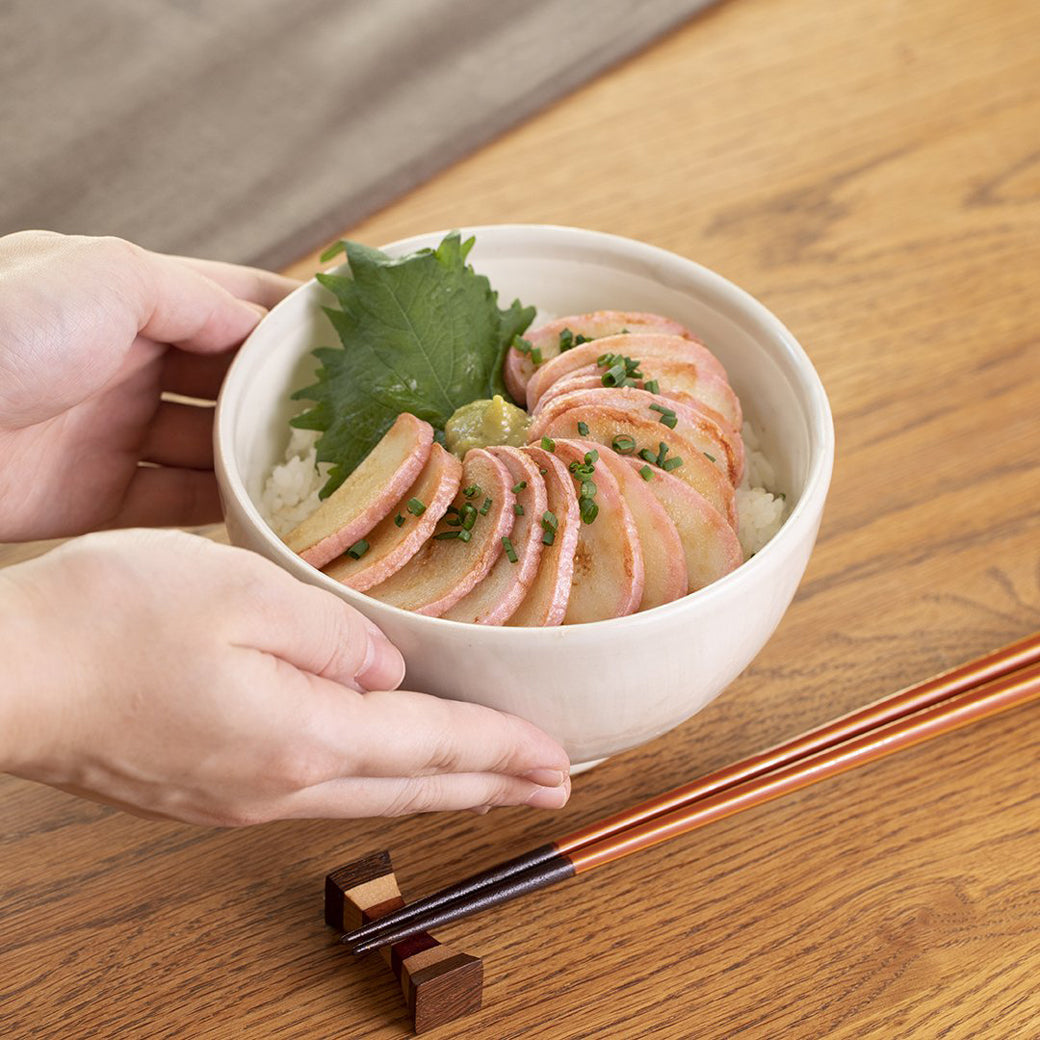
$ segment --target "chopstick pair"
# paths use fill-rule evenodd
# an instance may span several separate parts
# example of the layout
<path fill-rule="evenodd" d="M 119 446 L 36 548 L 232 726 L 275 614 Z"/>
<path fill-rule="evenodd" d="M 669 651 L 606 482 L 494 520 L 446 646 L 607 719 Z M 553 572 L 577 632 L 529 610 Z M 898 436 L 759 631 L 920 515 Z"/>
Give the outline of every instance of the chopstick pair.
<path fill-rule="evenodd" d="M 341 941 L 357 954 L 394 943 L 576 875 L 795 790 L 1040 697 L 1040 632 L 988 655 L 913 686 L 773 748 L 740 761 L 470 877 L 341 936 Z"/>

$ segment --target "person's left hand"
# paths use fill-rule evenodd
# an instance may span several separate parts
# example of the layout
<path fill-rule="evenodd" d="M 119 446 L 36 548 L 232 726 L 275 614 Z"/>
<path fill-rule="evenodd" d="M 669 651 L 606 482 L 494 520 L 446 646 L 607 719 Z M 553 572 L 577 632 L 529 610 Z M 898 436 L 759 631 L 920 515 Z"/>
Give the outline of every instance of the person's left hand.
<path fill-rule="evenodd" d="M 269 308 L 296 285 L 290 280 L 255 268 L 155 254 L 119 239 L 74 237 L 36 231 L 0 237 L 0 504 L 0 542 L 66 536 L 106 527 L 204 524 L 221 518 L 213 471 L 211 407 L 163 399 L 168 392 L 213 401 L 234 351 Z"/>

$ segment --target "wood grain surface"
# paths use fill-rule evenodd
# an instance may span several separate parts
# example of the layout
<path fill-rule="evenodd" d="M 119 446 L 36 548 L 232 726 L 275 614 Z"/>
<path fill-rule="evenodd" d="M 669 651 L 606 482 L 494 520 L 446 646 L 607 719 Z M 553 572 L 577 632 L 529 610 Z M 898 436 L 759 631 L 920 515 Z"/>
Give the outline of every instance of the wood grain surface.
<path fill-rule="evenodd" d="M 571 805 L 559 814 L 521 810 L 372 822 L 295 822 L 225 833 L 139 820 L 16 780 L 0 781 L 3 891 L 0 901 L 0 1032 L 6 1037 L 392 1038 L 407 1035 L 407 1016 L 396 983 L 378 957 L 356 963 L 332 942 L 322 919 L 322 881 L 328 869 L 378 848 L 390 848 L 403 891 L 418 893 L 631 804 L 1040 627 L 1040 350 L 1040 61 L 1040 6 L 1026 1 L 732 0 L 444 174 L 349 234 L 373 244 L 425 230 L 489 222 L 532 221 L 582 225 L 636 237 L 691 256 L 747 288 L 781 316 L 810 353 L 831 396 L 837 426 L 837 465 L 819 544 L 796 600 L 762 655 L 711 707 L 674 732 L 576 779 Z M 440 938 L 485 960 L 484 1010 L 433 1035 L 473 1038 L 978 1038 L 1008 1040 L 1040 1036 L 1039 711 L 1026 709 L 909 751 L 446 930 Z M 38 550 L 2 549 L 5 563 Z"/>

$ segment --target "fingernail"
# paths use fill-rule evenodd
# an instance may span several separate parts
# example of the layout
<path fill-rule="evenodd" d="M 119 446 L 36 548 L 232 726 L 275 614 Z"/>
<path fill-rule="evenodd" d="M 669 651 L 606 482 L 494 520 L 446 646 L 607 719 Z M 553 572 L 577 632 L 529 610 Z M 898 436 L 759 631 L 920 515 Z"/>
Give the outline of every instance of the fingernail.
<path fill-rule="evenodd" d="M 540 787 L 534 790 L 524 803 L 531 807 L 546 809 L 559 809 L 565 805 L 569 797 L 570 791 L 569 787 L 561 786 L 552 788 Z"/>
<path fill-rule="evenodd" d="M 538 785 L 544 787 L 553 788 L 560 787 L 564 782 L 568 775 L 559 770 L 551 769 L 535 769 L 524 774 L 524 778 L 529 780 Z"/>
<path fill-rule="evenodd" d="M 380 630 L 365 619 L 369 629 L 368 646 L 364 663 L 354 678 L 368 690 L 384 690 L 395 689 L 403 680 L 405 672 L 405 662 L 400 652 Z"/>
<path fill-rule="evenodd" d="M 481 806 L 471 807 L 468 811 L 477 815 L 486 815 L 493 806 L 486 804 Z"/>

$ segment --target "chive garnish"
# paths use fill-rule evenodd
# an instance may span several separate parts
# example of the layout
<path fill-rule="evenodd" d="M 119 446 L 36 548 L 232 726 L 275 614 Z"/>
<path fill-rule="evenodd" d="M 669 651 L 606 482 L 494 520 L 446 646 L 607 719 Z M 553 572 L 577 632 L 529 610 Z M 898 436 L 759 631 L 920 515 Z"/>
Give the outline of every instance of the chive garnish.
<path fill-rule="evenodd" d="M 521 491 L 527 487 L 527 481 L 520 481 L 512 487 L 511 491 L 515 494 Z"/>
<path fill-rule="evenodd" d="M 519 503 L 514 503 L 513 508 L 514 514 L 518 516 L 524 515 L 524 510 L 523 506 Z"/>
<path fill-rule="evenodd" d="M 649 465 L 644 465 L 639 471 L 640 474 L 645 481 L 650 481 L 653 475 L 653 471 Z"/>
<path fill-rule="evenodd" d="M 435 540 L 444 540 L 457 539 L 464 542 L 468 542 L 471 537 L 471 531 L 461 528 L 455 528 L 455 529 L 444 531 L 433 536 Z"/>
<path fill-rule="evenodd" d="M 463 495 L 467 498 L 473 497 L 481 492 L 480 486 L 476 484 L 473 484 L 463 489 Z"/>
<path fill-rule="evenodd" d="M 644 383 L 643 389 L 654 394 L 659 394 L 659 385 L 657 379 L 646 381 Z"/>
<path fill-rule="evenodd" d="M 655 402 L 649 405 L 650 410 L 656 411 L 662 414 L 674 414 L 673 410 Z"/>
<path fill-rule="evenodd" d="M 468 531 L 472 529 L 477 518 L 477 512 L 472 506 L 468 506 L 461 519 L 461 525 L 464 530 Z"/>
<path fill-rule="evenodd" d="M 396 526 L 399 527 L 403 526 L 405 522 L 405 517 L 399 513 L 395 516 L 394 521 Z"/>
<path fill-rule="evenodd" d="M 559 349 L 560 353 L 567 351 L 576 345 L 574 334 L 569 328 L 564 328 L 559 335 Z"/>
<path fill-rule="evenodd" d="M 458 536 L 461 541 L 466 542 L 470 541 L 471 535 L 471 531 L 463 529 L 458 532 Z"/>
<path fill-rule="evenodd" d="M 675 428 L 677 424 L 677 416 L 673 413 L 668 413 L 666 414 L 662 414 L 659 421 L 667 427 L 671 429 Z"/>
<path fill-rule="evenodd" d="M 555 531 L 558 527 L 558 519 L 552 511 L 546 510 L 543 514 L 541 521 L 543 528 Z"/>
<path fill-rule="evenodd" d="M 584 480 L 581 484 L 581 497 L 588 498 L 594 498 L 597 491 L 597 485 L 591 480 Z"/>
<path fill-rule="evenodd" d="M 669 450 L 668 445 L 664 442 L 659 442 L 658 450 L 658 454 L 656 458 L 656 463 L 658 466 L 662 466 Z"/>
<path fill-rule="evenodd" d="M 588 424 L 580 420 L 577 424 L 577 430 L 580 436 L 585 437 L 589 435 L 589 429 Z"/>
<path fill-rule="evenodd" d="M 635 440 L 631 437 L 626 435 L 620 435 L 613 438 L 612 443 L 612 449 L 619 454 L 625 455 L 630 454 L 635 450 L 636 444 Z"/>
<path fill-rule="evenodd" d="M 703 453 L 712 463 L 716 462 L 716 458 L 708 452 L 704 451 Z"/>
<path fill-rule="evenodd" d="M 492 504 L 492 500 L 490 497 L 486 497 L 482 505 L 479 510 L 480 515 L 487 515 L 488 512 Z"/>
<path fill-rule="evenodd" d="M 543 476 L 547 474 L 547 469 L 543 467 L 539 467 L 539 473 Z"/>
<path fill-rule="evenodd" d="M 551 452 L 555 452 L 555 441 L 547 436 L 543 436 L 541 439 L 540 445 L 542 449 Z"/>
<path fill-rule="evenodd" d="M 555 538 L 555 531 L 548 529 L 543 529 L 542 544 L 551 546 L 554 542 Z"/>
<path fill-rule="evenodd" d="M 369 549 L 369 543 L 362 538 L 346 550 L 346 554 L 356 560 L 362 558 Z"/>
<path fill-rule="evenodd" d="M 419 498 L 411 498 L 407 504 L 407 510 L 416 516 L 420 516 L 425 512 L 426 506 Z"/>
<path fill-rule="evenodd" d="M 676 456 L 665 460 L 661 463 L 661 467 L 666 471 L 671 471 L 681 466 L 683 461 L 681 457 Z"/>
<path fill-rule="evenodd" d="M 657 463 L 658 455 L 649 449 L 642 449 L 639 453 L 639 457 L 650 463 Z"/>
<path fill-rule="evenodd" d="M 512 346 L 521 353 L 528 356 L 536 367 L 542 363 L 543 357 L 540 348 L 536 348 L 527 340 L 518 336 L 513 339 Z"/>
<path fill-rule="evenodd" d="M 598 507 L 592 498 L 583 497 L 579 499 L 579 509 L 582 521 L 587 524 L 591 524 L 595 519 L 598 513 Z"/>
<path fill-rule="evenodd" d="M 509 537 L 502 537 L 502 544 L 509 561 L 514 564 L 518 562 L 518 557 Z"/>

